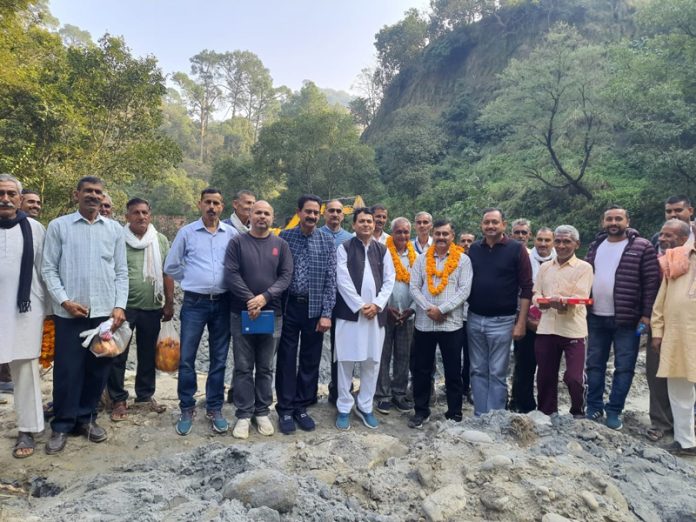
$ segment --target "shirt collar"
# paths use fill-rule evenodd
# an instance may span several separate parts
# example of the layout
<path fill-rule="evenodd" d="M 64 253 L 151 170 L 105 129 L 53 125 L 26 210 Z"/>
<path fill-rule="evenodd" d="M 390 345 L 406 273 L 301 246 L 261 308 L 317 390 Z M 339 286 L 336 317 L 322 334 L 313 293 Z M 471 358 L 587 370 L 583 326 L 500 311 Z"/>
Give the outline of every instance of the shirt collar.
<path fill-rule="evenodd" d="M 81 220 L 86 222 L 89 223 L 89 221 L 78 211 L 76 211 L 73 215 L 73 220 L 72 218 L 73 223 L 77 222 Z M 105 223 L 106 218 L 104 218 L 101 214 L 97 214 L 96 218 L 92 224 L 99 222 L 101 222 Z"/>
<path fill-rule="evenodd" d="M 573 267 L 578 263 L 578 259 L 574 253 L 573 256 L 568 260 L 561 265 L 558 261 L 558 257 L 554 258 L 551 262 L 556 265 L 561 266 L 569 265 L 569 266 Z"/>
<path fill-rule="evenodd" d="M 195 230 L 204 230 L 208 231 L 201 217 L 195 222 L 196 223 L 195 228 Z M 216 232 L 227 232 L 228 230 L 229 225 L 227 225 L 220 220 L 218 223 L 218 226 Z"/>

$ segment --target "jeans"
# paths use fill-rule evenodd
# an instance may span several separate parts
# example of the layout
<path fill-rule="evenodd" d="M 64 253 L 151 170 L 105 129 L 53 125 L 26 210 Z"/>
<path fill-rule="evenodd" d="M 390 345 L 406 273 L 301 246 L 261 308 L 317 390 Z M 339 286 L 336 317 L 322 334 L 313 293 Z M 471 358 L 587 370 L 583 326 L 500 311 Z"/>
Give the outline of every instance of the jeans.
<path fill-rule="evenodd" d="M 53 432 L 70 433 L 79 425 L 88 423 L 97 418 L 96 407 L 104 389 L 109 371 L 114 359 L 109 357 L 96 358 L 91 351 L 81 346 L 82 340 L 78 335 L 83 331 L 95 328 L 109 317 L 91 318 L 73 318 L 69 319 L 55 316 L 55 356 L 53 374 L 53 400 L 55 416 L 51 423 Z"/>
<path fill-rule="evenodd" d="M 448 408 L 444 416 L 448 419 L 461 420 L 462 414 L 463 390 L 461 376 L 461 349 L 464 330 L 461 328 L 451 332 L 422 332 L 415 328 L 414 335 L 414 366 L 413 381 L 415 413 L 423 417 L 427 417 L 431 414 L 429 407 L 435 351 L 439 344 L 444 369 L 447 403 Z"/>
<path fill-rule="evenodd" d="M 623 411 L 626 399 L 632 383 L 639 347 L 640 338 L 636 334 L 636 326 L 617 326 L 613 317 L 601 317 L 588 312 L 588 342 L 586 368 L 588 389 L 587 394 L 587 415 L 605 411 L 619 414 Z M 615 368 L 608 403 L 604 404 L 605 380 L 607 363 L 613 343 L 614 350 L 614 364 Z"/>
<path fill-rule="evenodd" d="M 155 358 L 155 349 L 161 326 L 162 309 L 146 310 L 127 308 L 126 313 L 127 321 L 137 337 L 137 364 L 135 386 L 136 402 L 144 402 L 152 398 L 155 392 L 156 377 Z M 129 396 L 128 392 L 124 389 L 124 381 L 126 366 L 129 354 L 130 343 L 123 353 L 114 359 L 107 382 L 107 387 L 110 398 L 114 402 L 127 400 Z"/>
<path fill-rule="evenodd" d="M 259 334 L 243 335 L 241 329 L 241 315 L 233 312 L 230 318 L 230 323 L 233 340 L 234 372 L 234 386 L 233 397 L 236 410 L 235 417 L 248 419 L 254 416 L 268 416 L 273 399 L 272 395 L 273 377 L 273 360 L 282 326 L 282 316 L 275 316 L 274 334 Z"/>
<path fill-rule="evenodd" d="M 470 312 L 467 319 L 467 326 L 471 371 L 471 384 L 474 401 L 474 413 L 478 416 L 497 409 L 505 409 L 507 398 L 507 373 L 515 316 L 484 317 Z"/>
<path fill-rule="evenodd" d="M 324 333 L 315 331 L 320 317 L 308 318 L 308 302 L 299 302 L 290 296 L 283 319 L 282 332 L 278 347 L 276 373 L 276 388 L 277 402 L 276 409 L 279 415 L 288 415 L 305 412 L 307 407 L 313 403 L 318 383 L 321 355 Z"/>
<path fill-rule="evenodd" d="M 535 344 L 536 332 L 527 329 L 525 337 L 518 341 L 514 341 L 514 366 L 510 406 L 510 410 L 522 413 L 527 413 L 536 409 L 537 405 L 534 396 L 534 378 L 537 367 L 537 361 L 535 355 Z"/>
<path fill-rule="evenodd" d="M 207 325 L 209 337 L 209 369 L 206 384 L 206 411 L 221 411 L 223 402 L 225 366 L 229 348 L 230 328 L 229 294 L 220 294 L 216 300 L 212 300 L 185 292 L 180 315 L 181 327 L 181 357 L 179 367 L 177 390 L 182 411 L 195 408 L 196 401 L 193 397 L 197 390 L 197 378 L 195 369 L 196 355 L 204 329 Z"/>
<path fill-rule="evenodd" d="M 410 352 L 414 329 L 414 321 L 410 320 L 399 326 L 388 320 L 385 330 L 385 339 L 383 347 L 375 396 L 375 400 L 380 401 L 392 399 L 406 399 L 410 361 Z M 390 367 L 392 371 L 392 377 L 390 377 Z"/>

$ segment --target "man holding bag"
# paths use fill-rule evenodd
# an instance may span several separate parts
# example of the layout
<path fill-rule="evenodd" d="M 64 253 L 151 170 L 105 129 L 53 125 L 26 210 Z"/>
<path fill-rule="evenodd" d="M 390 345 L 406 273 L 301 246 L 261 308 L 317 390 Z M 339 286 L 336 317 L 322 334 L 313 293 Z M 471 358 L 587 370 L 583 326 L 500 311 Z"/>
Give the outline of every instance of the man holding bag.
<path fill-rule="evenodd" d="M 155 349 L 160 329 L 160 321 L 171 321 L 173 314 L 173 304 L 174 282 L 172 278 L 163 274 L 163 262 L 169 250 L 169 243 L 166 237 L 157 231 L 151 223 L 151 208 L 148 201 L 138 198 L 134 198 L 127 202 L 126 223 L 124 227 L 129 284 L 126 318 L 133 330 L 137 332 L 137 365 L 135 385 L 135 405 L 144 407 L 153 412 L 162 413 L 166 408 L 154 400 L 155 386 Z M 127 419 L 127 401 L 129 394 L 124 388 L 124 375 L 129 352 L 129 347 L 122 354 L 115 358 L 108 377 L 107 388 L 112 404 L 111 419 L 114 423 Z"/>
<path fill-rule="evenodd" d="M 104 194 L 104 183 L 100 178 L 90 176 L 81 178 L 74 193 L 79 208 L 77 212 L 60 217 L 50 222 L 47 230 L 41 272 L 51 298 L 55 324 L 55 346 L 53 404 L 55 416 L 51 423 L 52 433 L 46 445 L 46 454 L 57 454 L 63 450 L 69 433 L 74 432 L 83 435 L 93 442 L 101 442 L 107 439 L 107 432 L 95 422 L 97 404 L 105 385 L 112 359 L 106 357 L 98 358 L 82 346 L 81 332 L 93 329 L 111 317 L 113 321 L 112 331 L 117 330 L 125 320 L 125 311 L 128 295 L 128 275 L 123 228 L 115 221 L 105 218 L 98 213 Z"/>

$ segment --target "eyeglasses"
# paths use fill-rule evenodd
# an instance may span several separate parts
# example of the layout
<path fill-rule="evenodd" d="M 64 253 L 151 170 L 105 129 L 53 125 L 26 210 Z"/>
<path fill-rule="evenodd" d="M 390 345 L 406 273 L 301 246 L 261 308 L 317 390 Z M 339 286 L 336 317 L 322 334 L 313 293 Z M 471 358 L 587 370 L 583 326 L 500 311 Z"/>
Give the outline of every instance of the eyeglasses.
<path fill-rule="evenodd" d="M 529 235 L 529 232 L 525 230 L 516 230 L 512 232 L 514 233 L 512 234 L 517 235 Z"/>

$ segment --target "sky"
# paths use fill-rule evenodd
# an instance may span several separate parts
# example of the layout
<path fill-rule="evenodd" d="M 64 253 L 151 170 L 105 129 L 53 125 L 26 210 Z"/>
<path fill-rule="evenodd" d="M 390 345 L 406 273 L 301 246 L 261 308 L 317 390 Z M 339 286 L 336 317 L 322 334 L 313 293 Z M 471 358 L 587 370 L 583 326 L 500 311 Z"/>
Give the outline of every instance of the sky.
<path fill-rule="evenodd" d="M 155 55 L 164 73 L 190 72 L 189 58 L 204 49 L 219 51 L 248 50 L 256 54 L 270 71 L 276 86 L 285 85 L 297 91 L 305 80 L 311 80 L 320 87 L 350 91 L 362 69 L 375 65 L 374 35 L 385 25 L 390 25 L 401 19 L 405 10 L 414 7 L 424 11 L 428 5 L 428 0 L 139 0 L 50 0 L 49 9 L 61 24 L 74 25 L 90 32 L 95 41 L 106 32 L 123 37 L 136 56 Z"/>

